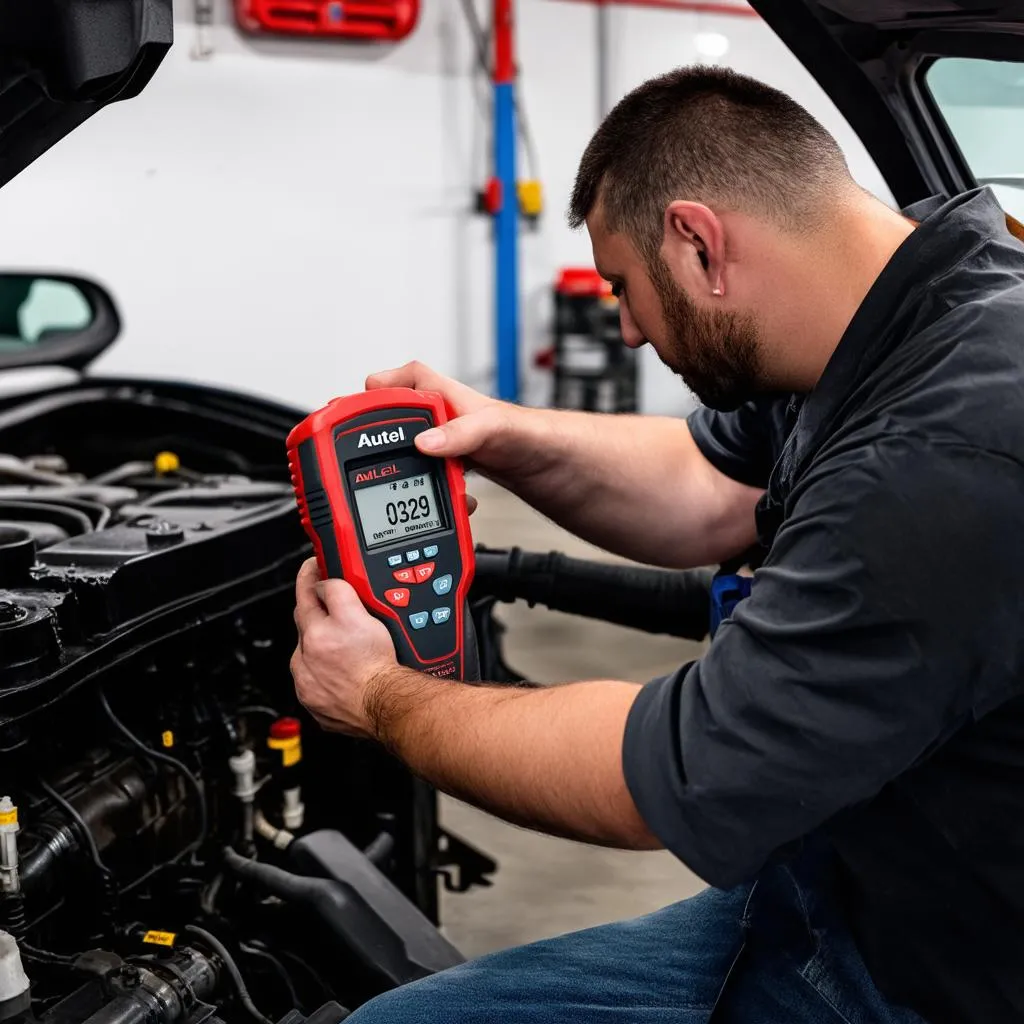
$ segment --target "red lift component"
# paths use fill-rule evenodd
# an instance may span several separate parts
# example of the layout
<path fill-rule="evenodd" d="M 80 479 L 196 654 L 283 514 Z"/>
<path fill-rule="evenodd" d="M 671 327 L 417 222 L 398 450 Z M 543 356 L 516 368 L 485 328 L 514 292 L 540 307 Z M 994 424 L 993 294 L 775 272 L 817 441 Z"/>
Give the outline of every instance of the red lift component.
<path fill-rule="evenodd" d="M 252 33 L 272 33 L 316 38 L 381 42 L 395 42 L 407 37 L 418 21 L 420 5 L 418 0 L 235 0 L 234 4 L 237 23 L 245 31 Z"/>
<path fill-rule="evenodd" d="M 503 192 L 503 182 L 498 178 L 492 176 L 488 181 L 484 189 L 482 196 L 482 204 L 487 213 L 494 215 L 500 211 L 502 206 Z"/>

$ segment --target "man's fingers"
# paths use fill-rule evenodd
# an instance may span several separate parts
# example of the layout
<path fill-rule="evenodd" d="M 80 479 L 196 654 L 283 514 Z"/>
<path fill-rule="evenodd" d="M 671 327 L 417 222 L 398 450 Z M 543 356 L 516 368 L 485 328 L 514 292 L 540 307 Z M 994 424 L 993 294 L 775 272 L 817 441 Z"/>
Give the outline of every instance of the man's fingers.
<path fill-rule="evenodd" d="M 497 406 L 488 406 L 478 411 L 460 416 L 439 427 L 435 427 L 416 435 L 415 444 L 424 453 L 440 457 L 453 457 L 470 456 L 507 427 L 507 411 Z"/>
<path fill-rule="evenodd" d="M 318 586 L 319 597 L 330 616 L 337 618 L 344 617 L 357 608 L 363 608 L 362 604 L 354 588 L 346 581 L 339 579 L 329 579 L 321 582 Z"/>
<path fill-rule="evenodd" d="M 436 392 L 441 394 L 459 416 L 495 403 L 493 399 L 488 398 L 467 385 L 447 377 L 418 361 L 413 361 L 401 367 L 382 371 L 370 375 L 364 383 L 367 390 L 394 387 L 403 387 Z"/>
<path fill-rule="evenodd" d="M 475 512 L 479 505 L 478 501 L 473 495 L 466 494 L 467 514 L 471 515 Z"/>
<path fill-rule="evenodd" d="M 324 617 L 325 613 L 319 599 L 316 588 L 319 581 L 319 574 L 316 559 L 312 558 L 304 562 L 299 571 L 296 581 L 296 604 L 294 614 L 296 625 L 300 632 L 304 631 L 314 622 Z"/>
<path fill-rule="evenodd" d="M 445 378 L 429 367 L 417 361 L 413 361 L 397 368 L 381 371 L 371 375 L 365 381 L 366 390 L 371 390 L 388 387 L 405 387 L 417 389 L 438 389 L 441 384 L 446 383 Z"/>

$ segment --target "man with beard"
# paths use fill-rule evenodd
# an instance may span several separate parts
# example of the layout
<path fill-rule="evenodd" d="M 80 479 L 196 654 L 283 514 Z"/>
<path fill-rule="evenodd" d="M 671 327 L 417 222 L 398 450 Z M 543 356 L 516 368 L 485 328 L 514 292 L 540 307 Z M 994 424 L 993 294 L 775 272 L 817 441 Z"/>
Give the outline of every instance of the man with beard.
<path fill-rule="evenodd" d="M 616 287 L 626 345 L 650 343 L 705 403 L 685 421 L 520 408 L 488 399 L 417 364 L 370 377 L 368 388 L 401 385 L 443 391 L 460 415 L 417 439 L 422 451 L 460 457 L 582 537 L 624 556 L 667 566 L 696 566 L 760 551 L 751 593 L 719 629 L 704 657 L 644 686 L 607 679 L 529 691 L 441 682 L 397 666 L 389 637 L 343 581 L 318 582 L 311 562 L 296 583 L 300 642 L 291 665 L 300 698 L 326 727 L 378 740 L 436 786 L 516 823 L 589 842 L 636 849 L 667 847 L 710 884 L 699 896 L 649 916 L 498 953 L 380 997 L 355 1013 L 356 1023 L 654 1022 L 1003 1022 L 1024 1020 L 1024 580 L 1024 253 L 989 190 L 928 199 L 897 213 L 854 184 L 836 142 L 805 110 L 777 91 L 726 70 L 688 68 L 648 82 L 623 99 L 596 132 L 580 164 L 569 220 L 588 227 L 598 268 Z"/>

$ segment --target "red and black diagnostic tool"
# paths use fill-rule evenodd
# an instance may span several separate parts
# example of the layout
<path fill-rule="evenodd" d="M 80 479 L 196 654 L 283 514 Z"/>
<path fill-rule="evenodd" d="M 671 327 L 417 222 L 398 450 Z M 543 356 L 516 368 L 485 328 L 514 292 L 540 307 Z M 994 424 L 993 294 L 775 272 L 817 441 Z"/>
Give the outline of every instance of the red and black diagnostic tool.
<path fill-rule="evenodd" d="M 479 662 L 475 634 L 467 600 L 475 566 L 462 469 L 459 461 L 423 455 L 414 445 L 416 435 L 450 418 L 441 394 L 394 387 L 334 399 L 296 426 L 287 437 L 289 463 L 303 525 L 313 544 L 322 578 L 344 578 L 354 587 L 366 608 L 389 628 L 401 664 L 444 678 L 479 680 Z"/>

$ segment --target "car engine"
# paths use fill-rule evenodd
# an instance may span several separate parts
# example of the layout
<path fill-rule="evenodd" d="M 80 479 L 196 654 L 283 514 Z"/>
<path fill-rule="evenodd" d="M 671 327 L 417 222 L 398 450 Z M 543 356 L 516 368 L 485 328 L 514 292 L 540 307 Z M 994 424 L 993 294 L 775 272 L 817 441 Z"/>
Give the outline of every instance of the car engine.
<path fill-rule="evenodd" d="M 0 946 L 0 1018 L 119 1024 L 249 1020 L 330 1023 L 378 992 L 462 961 L 436 928 L 438 874 L 452 878 L 460 844 L 437 827 L 434 792 L 374 746 L 321 732 L 296 703 L 287 666 L 294 644 L 291 587 L 307 547 L 288 480 L 249 476 L 231 467 L 194 469 L 172 449 L 105 465 L 101 451 L 84 452 L 81 465 L 51 449 L 39 455 L 0 455 Z M 477 854 L 480 869 L 495 867 Z"/>

